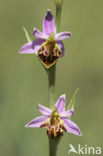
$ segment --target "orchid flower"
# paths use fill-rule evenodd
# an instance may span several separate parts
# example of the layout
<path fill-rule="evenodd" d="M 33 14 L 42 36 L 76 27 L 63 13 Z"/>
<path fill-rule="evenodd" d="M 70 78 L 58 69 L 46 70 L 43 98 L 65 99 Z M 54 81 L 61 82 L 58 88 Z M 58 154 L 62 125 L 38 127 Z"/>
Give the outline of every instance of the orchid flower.
<path fill-rule="evenodd" d="M 43 65 L 47 68 L 51 67 L 54 63 L 55 64 L 58 59 L 59 58 L 64 55 L 65 51 L 65 49 L 62 40 L 66 39 L 71 37 L 73 35 L 69 32 L 64 32 L 56 33 L 56 27 L 54 19 L 52 14 L 50 10 L 49 9 L 46 13 L 46 15 L 43 21 L 43 32 L 41 32 L 36 28 L 34 28 L 33 35 L 38 38 L 37 39 L 30 42 L 22 46 L 21 50 L 20 51 L 21 54 L 27 54 L 34 53 L 38 55 L 38 57 Z"/>
<path fill-rule="evenodd" d="M 74 122 L 70 120 L 70 117 L 74 114 L 74 110 L 72 109 L 66 111 L 65 108 L 65 95 L 62 95 L 58 100 L 55 105 L 53 109 L 52 110 L 40 104 L 38 106 L 39 111 L 41 112 L 42 116 L 36 118 L 29 122 L 25 127 L 44 127 L 48 130 L 47 131 L 48 136 L 52 137 L 54 139 L 59 137 L 63 135 L 65 131 L 66 132 L 73 133 L 73 134 L 81 136 L 82 135 L 79 128 Z"/>

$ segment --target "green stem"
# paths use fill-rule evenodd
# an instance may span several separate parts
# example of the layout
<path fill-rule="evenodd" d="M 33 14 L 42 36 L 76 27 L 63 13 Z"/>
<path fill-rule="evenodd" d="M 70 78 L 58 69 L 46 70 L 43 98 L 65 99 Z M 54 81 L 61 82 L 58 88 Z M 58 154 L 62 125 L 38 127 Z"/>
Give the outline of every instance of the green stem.
<path fill-rule="evenodd" d="M 54 102 L 55 90 L 55 84 L 56 70 L 56 64 L 54 65 L 48 69 L 47 68 L 48 75 L 49 87 L 48 85 L 49 97 L 49 107 L 50 107 L 54 106 Z"/>
<path fill-rule="evenodd" d="M 56 70 L 56 64 L 54 65 L 48 69 L 47 68 L 48 77 L 49 85 L 48 89 L 49 93 L 49 105 L 50 107 L 54 106 L 54 102 L 55 90 L 55 84 Z M 49 137 L 49 156 L 56 156 L 57 149 L 59 141 L 59 139 L 53 139 Z M 59 5 L 56 5 L 56 24 L 57 32 L 59 31 L 61 16 L 62 6 L 62 2 L 61 5 L 57 6 Z"/>
<path fill-rule="evenodd" d="M 59 6 L 56 6 L 56 27 L 58 33 L 59 31 L 59 30 L 61 19 L 62 6 L 63 5 Z"/>
<path fill-rule="evenodd" d="M 49 156 L 56 156 L 57 149 L 58 147 L 59 139 L 53 139 L 49 137 Z"/>

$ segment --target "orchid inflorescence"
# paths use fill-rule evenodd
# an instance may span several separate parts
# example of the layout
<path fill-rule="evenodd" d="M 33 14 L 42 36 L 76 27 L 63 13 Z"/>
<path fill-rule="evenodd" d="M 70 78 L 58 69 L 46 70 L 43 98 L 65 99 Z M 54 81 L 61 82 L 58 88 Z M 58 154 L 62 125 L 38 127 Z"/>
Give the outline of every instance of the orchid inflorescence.
<path fill-rule="evenodd" d="M 50 72 L 46 72 L 50 74 L 48 78 L 48 80 L 53 83 L 50 83 L 51 87 L 54 85 L 55 87 L 55 74 L 51 75 L 56 71 L 52 67 L 55 65 L 56 65 L 57 60 L 64 55 L 65 51 L 64 45 L 62 41 L 63 40 L 64 40 L 71 37 L 73 35 L 69 32 L 63 32 L 57 33 L 56 30 L 56 26 L 53 15 L 52 14 L 50 10 L 47 10 L 45 17 L 43 21 L 43 32 L 40 31 L 36 28 L 34 28 L 33 33 L 34 36 L 38 38 L 36 39 L 27 43 L 28 44 L 23 45 L 20 51 L 20 54 L 30 54 L 35 53 L 38 58 L 47 71 L 49 71 Z M 54 140 L 58 138 L 64 134 L 64 132 L 68 132 L 80 136 L 82 135 L 79 128 L 70 118 L 74 113 L 74 107 L 73 107 L 75 99 L 74 95 L 72 101 L 73 105 L 69 104 L 71 105 L 70 106 L 66 111 L 65 104 L 66 102 L 65 95 L 62 95 L 58 100 L 55 105 L 54 104 L 51 104 L 55 106 L 48 108 L 40 104 L 38 106 L 39 111 L 41 112 L 42 116 L 36 118 L 29 122 L 25 127 L 41 128 L 42 127 L 46 128 L 47 132 L 47 135 Z M 62 1 L 62 0 L 59 1 L 55 0 L 55 3 L 60 2 L 61 5 Z M 51 81 L 53 75 L 54 75 L 53 80 L 54 81 Z M 52 72 L 51 73 L 51 70 L 48 70 L 52 68 Z M 50 91 L 52 92 L 52 88 Z M 54 93 L 55 92 L 51 93 L 54 94 Z"/>

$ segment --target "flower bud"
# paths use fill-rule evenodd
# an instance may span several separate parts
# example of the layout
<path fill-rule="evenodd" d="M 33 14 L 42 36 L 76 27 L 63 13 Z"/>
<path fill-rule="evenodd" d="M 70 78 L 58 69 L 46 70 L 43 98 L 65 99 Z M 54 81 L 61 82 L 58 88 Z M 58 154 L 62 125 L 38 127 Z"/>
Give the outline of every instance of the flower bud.
<path fill-rule="evenodd" d="M 57 7 L 61 7 L 63 3 L 63 0 L 54 0 L 54 2 L 56 6 Z"/>

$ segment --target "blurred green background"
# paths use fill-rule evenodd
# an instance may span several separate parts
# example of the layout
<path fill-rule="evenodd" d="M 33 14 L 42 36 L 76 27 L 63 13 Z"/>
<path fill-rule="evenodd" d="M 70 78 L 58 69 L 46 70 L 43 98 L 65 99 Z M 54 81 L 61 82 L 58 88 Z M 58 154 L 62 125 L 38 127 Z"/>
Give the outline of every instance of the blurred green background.
<path fill-rule="evenodd" d="M 42 23 L 46 10 L 50 8 L 55 16 L 55 8 L 52 0 L 8 0 L 0 0 L 0 156 L 32 156 L 36 155 L 43 156 L 48 156 L 48 140 L 45 129 L 40 129 L 24 128 L 25 124 L 40 114 L 37 108 L 37 104 L 40 103 L 44 105 L 48 105 L 48 81 L 46 73 L 41 65 L 34 55 L 20 55 L 18 52 L 22 45 L 27 42 L 22 27 L 24 25 L 33 39 L 32 31 L 34 26 L 42 30 Z M 65 93 L 67 97 L 67 105 L 76 88 L 80 88 L 75 107 L 75 114 L 72 119 L 76 123 L 78 124 L 84 136 L 80 137 L 70 134 L 65 134 L 60 143 L 59 147 L 58 156 L 67 156 L 70 142 L 76 149 L 78 144 L 92 146 L 102 146 L 103 144 L 102 137 L 103 139 L 103 122 L 102 124 L 103 116 L 103 0 L 76 0 L 72 1 L 68 0 L 64 0 L 60 31 L 66 30 L 72 32 L 72 38 L 68 40 L 64 41 L 66 52 L 64 57 L 58 61 L 57 65 L 56 84 L 56 89 L 55 102 L 59 96 Z"/>

